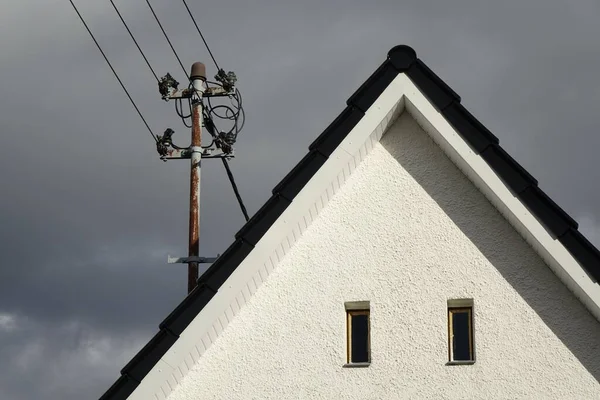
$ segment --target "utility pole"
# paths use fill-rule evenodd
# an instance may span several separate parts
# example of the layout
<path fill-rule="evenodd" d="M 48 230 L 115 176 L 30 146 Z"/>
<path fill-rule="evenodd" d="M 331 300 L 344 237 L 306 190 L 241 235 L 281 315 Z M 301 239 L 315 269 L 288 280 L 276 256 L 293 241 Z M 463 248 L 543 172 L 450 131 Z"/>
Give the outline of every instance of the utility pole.
<path fill-rule="evenodd" d="M 236 77 L 233 72 L 226 73 L 220 69 L 215 77 L 217 82 L 211 82 L 210 87 L 206 79 L 206 67 L 202 62 L 197 62 L 192 65 L 190 78 L 190 86 L 184 89 L 178 89 L 179 84 L 170 74 L 166 74 L 159 82 L 159 91 L 165 101 L 176 100 L 176 108 L 182 120 L 191 116 L 191 144 L 187 147 L 180 147 L 174 144 L 172 140 L 173 130 L 169 128 L 165 131 L 163 136 L 157 136 L 157 151 L 163 161 L 175 159 L 190 159 L 189 247 L 188 257 L 168 257 L 168 263 L 188 263 L 188 294 L 196 287 L 199 276 L 199 264 L 213 262 L 219 257 L 199 257 L 199 250 L 200 194 L 201 184 L 201 162 L 203 158 L 220 158 L 224 160 L 234 157 L 233 145 L 235 142 L 238 129 L 237 125 L 241 107 L 241 101 L 235 87 Z M 211 107 L 209 102 L 207 109 L 203 111 L 203 98 L 218 97 L 227 98 L 238 102 L 238 111 L 233 110 L 229 105 L 224 107 L 230 110 L 232 117 L 225 118 L 235 120 L 235 126 L 228 132 L 218 132 L 211 117 Z M 191 115 L 183 116 L 182 112 L 177 107 L 184 99 L 190 101 Z M 211 145 L 202 147 L 202 129 L 203 125 L 212 137 Z"/>
<path fill-rule="evenodd" d="M 190 79 L 193 87 L 192 102 L 192 122 L 191 153 L 190 194 L 189 237 L 189 257 L 199 257 L 199 247 L 200 193 L 201 164 L 202 152 L 201 130 L 202 124 L 202 97 L 205 90 L 206 72 L 206 68 L 203 63 L 197 62 L 192 65 Z M 195 288 L 198 278 L 198 262 L 193 261 L 188 263 L 188 294 Z"/>
<path fill-rule="evenodd" d="M 234 145 L 245 121 L 245 113 L 243 109 L 241 95 L 235 86 L 237 78 L 234 72 L 221 69 L 211 51 L 192 13 L 184 0 L 184 5 L 209 53 L 218 71 L 213 81 L 206 81 L 206 66 L 200 62 L 192 64 L 188 87 L 178 90 L 179 83 L 169 73 L 159 79 L 115 4 L 110 0 L 113 7 L 158 83 L 159 91 L 164 101 L 174 100 L 176 111 L 185 126 L 191 129 L 191 144 L 187 147 L 179 147 L 172 142 L 173 129 L 167 128 L 162 136 L 154 134 L 85 21 L 74 2 L 70 0 L 72 6 L 138 114 L 155 140 L 158 153 L 163 161 L 175 159 L 191 159 L 190 180 L 189 237 L 189 257 L 168 257 L 168 263 L 188 263 L 188 295 L 196 287 L 199 276 L 199 264 L 215 262 L 218 257 L 199 257 L 200 192 L 201 164 L 202 158 L 220 158 L 224 165 L 238 202 L 247 222 L 249 218 L 228 165 L 228 159 L 234 157 Z M 149 7 L 186 76 L 188 76 L 179 57 L 151 5 L 147 2 Z M 213 141 L 207 146 L 202 146 L 202 129 L 203 125 Z M 212 118 L 233 124 L 229 128 L 223 131 L 218 128 Z M 220 97 L 224 100 L 229 100 L 229 104 L 219 104 L 212 106 L 210 97 Z M 183 101 L 189 104 L 189 115 L 185 115 Z M 203 107 L 203 98 L 208 98 L 207 104 Z M 191 125 L 186 122 L 191 117 Z M 221 109 L 221 114 L 215 111 Z"/>

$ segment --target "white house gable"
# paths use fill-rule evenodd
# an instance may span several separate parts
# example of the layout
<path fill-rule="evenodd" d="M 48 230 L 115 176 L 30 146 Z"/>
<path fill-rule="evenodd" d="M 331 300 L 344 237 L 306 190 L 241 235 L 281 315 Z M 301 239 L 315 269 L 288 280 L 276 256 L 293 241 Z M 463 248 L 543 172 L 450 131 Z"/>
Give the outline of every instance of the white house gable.
<path fill-rule="evenodd" d="M 536 180 L 502 149 L 497 138 L 460 104 L 460 97 L 418 58 L 413 49 L 402 45 L 391 49 L 386 60 L 347 101 L 347 106 L 311 145 L 307 154 L 273 190 L 271 197 L 237 233 L 234 242 L 199 278 L 197 287 L 160 323 L 158 332 L 130 361 L 100 400 L 282 399 L 517 398 L 600 399 L 600 252 L 578 231 L 578 224 L 540 189 Z"/>
<path fill-rule="evenodd" d="M 600 324 L 522 237 L 446 155 L 413 118 L 407 108 L 314 219 L 251 298 L 169 395 L 168 400 L 213 399 L 393 399 L 413 397 L 446 398 L 562 398 L 595 399 L 600 396 Z M 449 300 L 472 306 L 472 362 L 456 365 L 449 364 Z M 346 306 L 351 302 L 367 302 L 370 327 L 370 363 L 348 366 L 348 322 Z"/>

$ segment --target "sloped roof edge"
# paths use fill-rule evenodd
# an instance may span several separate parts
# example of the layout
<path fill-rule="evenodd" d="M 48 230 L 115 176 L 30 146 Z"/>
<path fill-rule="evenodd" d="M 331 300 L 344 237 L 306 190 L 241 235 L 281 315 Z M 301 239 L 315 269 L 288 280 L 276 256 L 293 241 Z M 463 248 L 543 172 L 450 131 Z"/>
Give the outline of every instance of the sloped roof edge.
<path fill-rule="evenodd" d="M 415 85 L 473 149 L 479 154 L 512 191 L 546 228 L 570 253 L 597 284 L 600 279 L 600 252 L 580 233 L 576 222 L 538 187 L 538 182 L 501 147 L 497 138 L 460 104 L 461 98 L 419 59 L 413 49 L 403 44 L 390 49 L 386 60 L 360 87 L 347 101 L 347 106 L 340 114 L 309 147 L 309 152 L 283 179 L 273 190 L 272 196 L 238 232 L 233 243 L 224 253 L 198 280 L 198 285 L 159 326 L 159 331 L 121 371 L 121 376 L 99 400 L 126 399 L 177 340 L 191 322 L 210 301 L 222 285 L 291 203 L 295 197 L 356 125 L 379 96 L 400 73 L 405 73 Z"/>

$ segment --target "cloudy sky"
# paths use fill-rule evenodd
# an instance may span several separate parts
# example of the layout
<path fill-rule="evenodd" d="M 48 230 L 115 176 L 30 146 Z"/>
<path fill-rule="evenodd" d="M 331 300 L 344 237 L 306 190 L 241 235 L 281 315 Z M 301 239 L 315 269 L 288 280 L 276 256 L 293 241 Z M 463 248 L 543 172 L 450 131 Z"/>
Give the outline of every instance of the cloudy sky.
<path fill-rule="evenodd" d="M 0 399 L 96 399 L 117 379 L 119 371 L 156 331 L 159 322 L 182 300 L 186 291 L 185 265 L 167 265 L 167 255 L 187 255 L 188 162 L 160 162 L 151 139 L 67 0 L 4 1 L 0 4 L 0 46 L 2 50 L 0 86 L 0 128 L 5 141 L 0 148 L 1 189 L 0 204 Z M 271 189 L 304 154 L 309 144 L 343 108 L 346 100 L 384 59 L 388 50 L 396 44 L 410 44 L 428 65 L 461 95 L 465 105 L 500 138 L 502 145 L 539 180 L 541 187 L 575 218 L 592 242 L 600 246 L 600 177 L 598 112 L 600 101 L 600 3 L 596 0 L 512 0 L 484 2 L 478 0 L 300 1 L 201 1 L 188 0 L 221 67 L 237 72 L 248 121 L 237 143 L 237 157 L 231 164 L 250 214 L 256 211 L 269 196 Z M 171 127 L 182 144 L 188 135 L 170 104 L 161 101 L 154 79 L 107 1 L 78 0 L 78 6 L 155 132 Z M 223 251 L 244 221 L 220 161 L 203 162 L 201 241 L 201 254 L 209 257 Z M 144 0 L 115 0 L 159 76 L 169 71 L 181 82 L 185 79 Z M 205 61 L 211 76 L 216 71 L 180 1 L 152 0 L 154 6 L 186 67 L 195 61 Z"/>

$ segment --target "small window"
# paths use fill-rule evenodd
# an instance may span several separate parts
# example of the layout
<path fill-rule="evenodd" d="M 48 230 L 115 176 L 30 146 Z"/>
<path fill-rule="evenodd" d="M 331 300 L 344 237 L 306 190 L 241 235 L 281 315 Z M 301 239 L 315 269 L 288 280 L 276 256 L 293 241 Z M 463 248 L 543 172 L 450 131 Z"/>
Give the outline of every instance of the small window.
<path fill-rule="evenodd" d="M 474 362 L 473 318 L 473 311 L 472 300 L 469 305 L 464 304 L 460 306 L 452 306 L 449 300 L 448 315 L 449 343 L 449 359 L 450 363 L 470 363 Z M 463 303 L 468 302 L 463 299 Z"/>
<path fill-rule="evenodd" d="M 370 363 L 370 311 L 368 307 L 368 302 L 355 302 L 351 303 L 346 303 L 347 325 L 347 361 L 348 365 L 352 365 L 356 364 L 363 365 Z"/>

